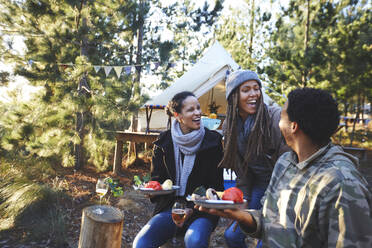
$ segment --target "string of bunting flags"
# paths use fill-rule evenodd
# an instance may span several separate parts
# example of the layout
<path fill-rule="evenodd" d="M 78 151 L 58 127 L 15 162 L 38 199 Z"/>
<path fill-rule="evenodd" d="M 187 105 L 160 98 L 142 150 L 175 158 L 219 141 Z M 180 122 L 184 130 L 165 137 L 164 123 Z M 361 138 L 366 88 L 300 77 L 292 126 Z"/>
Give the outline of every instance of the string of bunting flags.
<path fill-rule="evenodd" d="M 121 74 L 124 71 L 125 74 L 129 75 L 135 72 L 135 68 L 141 65 L 136 65 L 116 66 L 96 65 L 93 65 L 93 67 L 96 73 L 97 73 L 102 69 L 104 70 L 106 77 L 109 75 L 112 70 L 114 70 L 118 78 Z M 157 70 L 157 69 L 160 65 L 161 64 L 157 62 L 150 64 L 142 65 L 147 73 L 151 72 L 149 71 L 152 70 Z M 177 64 L 173 63 L 169 63 L 167 68 L 170 68 L 175 66 Z"/>
<path fill-rule="evenodd" d="M 145 67 L 144 68 L 147 73 L 150 73 L 150 70 L 157 70 L 161 63 L 158 62 L 144 65 L 138 65 L 134 64 L 132 65 L 118 66 L 98 65 L 93 65 L 94 70 L 97 74 L 102 68 L 107 78 L 112 70 L 113 70 L 117 76 L 118 77 L 120 77 L 121 73 L 124 71 L 125 74 L 129 75 L 133 73 L 135 73 L 135 68 L 139 66 Z M 167 68 L 168 69 L 176 66 L 176 63 L 168 63 Z M 67 64 L 70 65 L 72 64 Z"/>
<path fill-rule="evenodd" d="M 94 70 L 97 74 L 102 68 L 107 78 L 111 72 L 112 71 L 114 71 L 117 77 L 120 77 L 121 73 L 124 71 L 125 74 L 129 75 L 133 73 L 135 73 L 135 68 L 139 66 L 142 66 L 147 73 L 149 74 L 151 69 L 152 70 L 157 70 L 161 63 L 157 62 L 147 64 L 143 65 L 134 64 L 130 65 L 117 66 L 103 65 L 93 65 Z M 68 67 L 73 67 L 78 64 L 68 63 L 58 63 L 56 64 L 64 69 Z M 167 70 L 176 66 L 177 66 L 177 63 L 168 63 L 166 67 L 166 71 Z M 36 64 L 39 62 L 30 59 L 27 63 L 30 66 L 35 63 Z M 193 60 L 191 64 L 194 64 Z"/>
<path fill-rule="evenodd" d="M 151 70 L 157 70 L 161 63 L 157 62 L 153 62 L 145 65 L 132 64 L 134 65 L 115 66 L 99 65 L 93 65 L 94 70 L 97 74 L 102 68 L 104 71 L 107 78 L 112 70 L 114 70 L 118 78 L 119 78 L 123 70 L 124 70 L 125 74 L 130 75 L 131 73 L 135 73 L 135 67 L 140 66 L 144 67 L 148 74 Z M 78 64 L 68 63 L 58 63 L 56 64 L 64 69 L 68 67 L 73 67 Z M 281 94 L 265 86 L 263 86 L 268 92 L 273 93 L 286 99 L 286 95 L 285 94 Z M 32 66 L 33 63 L 37 64 L 40 62 L 29 59 L 31 60 L 26 61 L 28 66 Z M 166 69 L 167 70 L 170 68 L 174 67 L 178 64 L 176 63 L 168 63 Z M 150 108 L 162 108 L 165 106 L 157 105 L 151 105 Z M 230 73 L 230 70 L 227 70 L 225 76 L 226 77 L 228 77 Z M 192 64 L 195 64 L 195 61 L 191 61 Z M 240 65 L 237 69 L 241 69 Z"/>

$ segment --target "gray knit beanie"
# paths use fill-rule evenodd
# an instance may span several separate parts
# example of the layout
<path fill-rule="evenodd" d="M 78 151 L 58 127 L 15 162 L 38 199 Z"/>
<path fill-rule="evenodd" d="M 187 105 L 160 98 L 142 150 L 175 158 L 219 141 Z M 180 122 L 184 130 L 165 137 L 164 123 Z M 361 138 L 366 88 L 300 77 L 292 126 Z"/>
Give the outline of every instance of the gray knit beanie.
<path fill-rule="evenodd" d="M 228 99 L 234 89 L 238 87 L 243 83 L 250 80 L 256 80 L 259 85 L 261 89 L 262 87 L 262 85 L 260 80 L 255 72 L 248 70 L 237 70 L 229 75 L 226 81 L 226 99 Z"/>

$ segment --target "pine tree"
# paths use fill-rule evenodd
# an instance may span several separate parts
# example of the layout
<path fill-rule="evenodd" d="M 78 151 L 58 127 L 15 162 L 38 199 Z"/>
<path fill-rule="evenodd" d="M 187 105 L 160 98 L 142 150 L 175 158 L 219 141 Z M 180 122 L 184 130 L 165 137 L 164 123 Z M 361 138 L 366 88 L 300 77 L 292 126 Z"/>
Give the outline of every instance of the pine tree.
<path fill-rule="evenodd" d="M 372 84 L 371 80 L 372 72 L 371 62 L 372 58 L 371 53 L 371 39 L 370 35 L 372 28 L 371 22 L 372 20 L 372 13 L 367 7 L 368 5 L 366 1 L 341 1 L 335 7 L 337 10 L 337 20 L 334 25 L 330 27 L 329 35 L 324 37 L 324 53 L 329 59 L 326 64 L 328 71 L 322 71 L 320 79 L 323 79 L 323 86 L 335 93 L 339 101 L 342 105 L 344 115 L 347 116 L 348 112 L 353 110 L 349 106 L 356 106 L 353 126 L 350 141 L 350 147 L 353 142 L 356 122 L 360 117 L 365 100 L 371 102 Z"/>
<path fill-rule="evenodd" d="M 361 111 L 360 107 L 365 99 L 371 99 L 371 58 L 370 51 L 371 13 L 368 7 L 368 1 L 351 1 L 347 0 L 341 1 L 290 1 L 288 8 L 283 10 L 276 22 L 276 28 L 272 34 L 270 48 L 267 52 L 271 59 L 271 63 L 265 69 L 271 80 L 271 87 L 284 94 L 296 87 L 311 86 L 326 89 L 333 93 L 343 107 L 344 114 L 348 114 L 348 108 L 354 103 L 358 106 L 356 113 L 357 119 Z"/>
<path fill-rule="evenodd" d="M 283 89 L 291 90 L 295 87 L 302 86 L 310 86 L 315 84 L 309 79 L 313 76 L 311 69 L 318 61 L 315 60 L 321 59 L 319 48 L 317 45 L 317 37 L 324 29 L 315 30 L 312 23 L 319 10 L 321 4 L 318 2 L 313 2 L 309 0 L 303 1 L 290 1 L 288 9 L 284 9 L 275 24 L 276 28 L 271 37 L 271 45 L 267 52 L 272 61 L 271 65 L 267 66 L 265 71 L 269 76 L 273 83 L 271 87 L 282 93 Z"/>
<path fill-rule="evenodd" d="M 206 0 L 202 8 L 196 8 L 194 2 L 189 0 L 185 0 L 181 1 L 177 1 L 169 6 L 164 7 L 160 2 L 158 6 L 164 17 L 160 22 L 159 25 L 161 29 L 170 31 L 173 35 L 173 39 L 167 42 L 164 42 L 160 48 L 162 51 L 166 51 L 167 59 L 163 61 L 163 66 L 161 87 L 165 88 L 169 86 L 169 82 L 183 75 L 200 56 L 202 52 L 208 45 L 212 37 L 213 28 L 220 14 L 223 7 L 223 0 L 217 0 L 214 4 L 213 9 L 209 10 L 211 8 Z"/>
<path fill-rule="evenodd" d="M 106 130 L 114 131 L 127 128 L 129 124 L 128 116 L 140 106 L 142 99 L 140 95 L 133 97 L 134 80 L 133 75 L 121 75 L 118 79 L 111 73 L 107 78 L 102 70 L 96 74 L 92 65 L 126 65 L 135 64 L 135 51 L 133 44 L 137 28 L 136 14 L 138 10 L 136 1 L 74 1 L 50 0 L 36 1 L 28 0 L 20 2 L 3 0 L 1 4 L 1 23 L 25 37 L 26 53 L 17 56 L 6 50 L 8 59 L 16 63 L 15 74 L 25 76 L 32 85 L 43 87 L 40 98 L 34 98 L 34 104 L 27 107 L 18 106 L 8 113 L 16 116 L 17 125 L 20 129 L 14 129 L 9 136 L 3 139 L 3 147 L 12 148 L 16 147 L 21 150 L 47 157 L 56 156 L 60 158 L 64 166 L 70 166 L 74 163 L 73 150 L 74 145 L 84 144 L 86 159 L 100 168 L 108 167 L 114 143 L 114 135 Z M 3 125 L 10 129 L 12 124 L 5 121 Z M 76 125 L 76 112 L 80 121 L 80 125 Z"/>
<path fill-rule="evenodd" d="M 256 71 L 262 73 L 260 65 L 265 59 L 263 52 L 265 47 L 261 40 L 267 39 L 268 32 L 267 31 L 267 27 L 271 18 L 271 14 L 263 11 L 256 4 L 254 0 L 246 0 L 247 5 L 243 5 L 236 9 L 230 9 L 231 13 L 227 16 L 222 18 L 221 22 L 216 29 L 216 39 L 228 50 L 232 57 L 242 68 Z"/>
<path fill-rule="evenodd" d="M 317 79 L 327 59 L 323 52 L 324 46 L 324 36 L 328 31 L 330 26 L 334 25 L 336 13 L 332 3 L 326 1 L 322 1 L 300 0 L 302 1 L 290 1 L 288 8 L 282 10 L 278 15 L 275 24 L 275 28 L 272 32 L 268 41 L 269 47 L 266 51 L 270 59 L 270 64 L 265 67 L 265 71 L 268 75 L 270 79 L 270 88 L 284 95 L 296 87 L 315 86 L 320 82 Z"/>

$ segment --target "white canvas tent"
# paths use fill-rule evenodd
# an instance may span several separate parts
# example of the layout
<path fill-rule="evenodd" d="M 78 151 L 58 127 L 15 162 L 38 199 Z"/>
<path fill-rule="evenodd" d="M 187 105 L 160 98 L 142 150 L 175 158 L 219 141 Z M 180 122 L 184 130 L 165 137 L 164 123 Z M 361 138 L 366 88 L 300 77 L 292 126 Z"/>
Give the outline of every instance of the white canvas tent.
<path fill-rule="evenodd" d="M 227 75 L 227 71 L 234 71 L 239 68 L 238 64 L 233 60 L 228 52 L 216 41 L 203 55 L 203 56 L 194 66 L 159 95 L 147 101 L 139 113 L 139 118 L 138 123 L 141 131 L 146 131 L 147 127 L 151 130 L 155 130 L 159 131 L 167 128 L 168 117 L 165 112 L 164 108 L 174 95 L 182 91 L 190 91 L 194 93 L 199 100 L 203 114 L 209 114 L 208 106 L 213 100 L 219 106 L 218 111 L 219 114 L 226 114 L 225 81 Z M 264 98 L 266 103 L 271 100 L 265 93 Z"/>

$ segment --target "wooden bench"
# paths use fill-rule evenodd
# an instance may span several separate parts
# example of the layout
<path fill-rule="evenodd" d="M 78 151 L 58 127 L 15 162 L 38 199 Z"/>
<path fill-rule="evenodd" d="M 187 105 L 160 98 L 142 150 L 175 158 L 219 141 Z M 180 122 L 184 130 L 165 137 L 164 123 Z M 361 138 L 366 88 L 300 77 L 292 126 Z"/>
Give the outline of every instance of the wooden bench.
<path fill-rule="evenodd" d="M 367 150 L 363 148 L 351 147 L 344 147 L 344 146 L 342 147 L 344 151 L 348 153 L 353 155 L 354 156 L 358 157 L 358 159 L 362 161 L 365 160 L 366 160 L 367 156 L 367 152 L 366 152 Z"/>
<path fill-rule="evenodd" d="M 126 131 L 118 131 L 116 132 L 115 133 L 116 143 L 115 150 L 113 171 L 115 172 L 117 168 L 121 168 L 123 152 L 123 146 L 124 142 L 146 143 L 151 143 L 155 141 L 158 138 L 159 134 L 157 133 L 134 132 Z"/>

